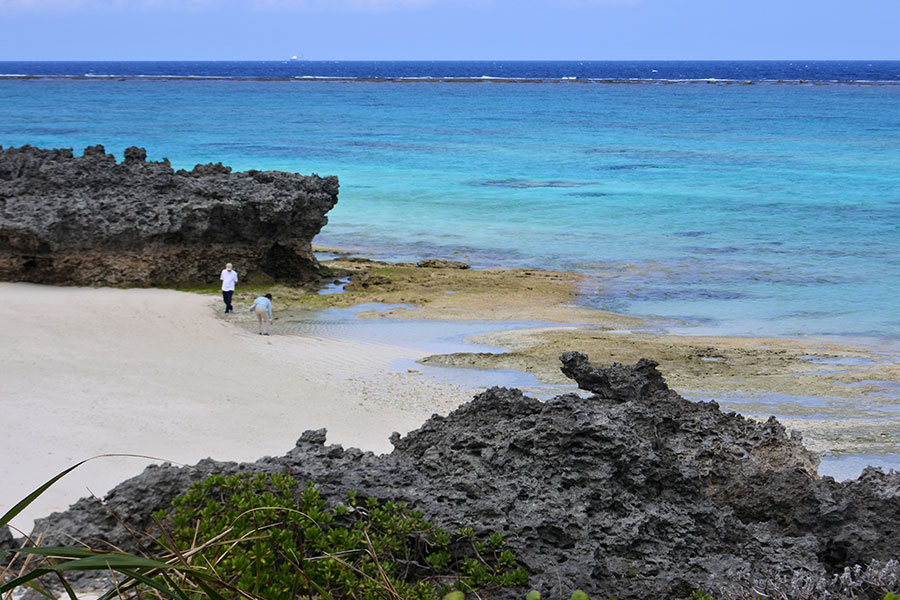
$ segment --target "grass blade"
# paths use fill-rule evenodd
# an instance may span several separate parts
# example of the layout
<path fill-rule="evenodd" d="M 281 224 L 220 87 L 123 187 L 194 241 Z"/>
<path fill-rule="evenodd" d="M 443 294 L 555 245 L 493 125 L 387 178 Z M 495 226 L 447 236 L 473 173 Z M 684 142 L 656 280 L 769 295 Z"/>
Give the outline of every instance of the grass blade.
<path fill-rule="evenodd" d="M 25 585 L 31 589 L 33 593 L 38 594 L 50 600 L 57 600 L 57 597 L 35 582 L 29 582 Z"/>
<path fill-rule="evenodd" d="M 160 582 L 138 572 L 125 569 L 121 569 L 121 573 L 134 580 L 150 587 L 156 590 L 161 594 L 174 600 L 187 600 L 183 592 L 172 584 L 170 579 L 166 577 L 167 585 Z M 130 582 L 126 581 L 122 587 L 130 587 Z"/>
<path fill-rule="evenodd" d="M 224 600 L 221 595 L 220 595 L 207 584 L 201 580 L 198 580 L 197 583 L 200 588 L 211 598 L 214 600 Z"/>
<path fill-rule="evenodd" d="M 111 555 L 111 552 L 102 552 L 80 547 L 67 547 L 64 546 L 60 547 L 13 548 L 9 551 L 24 554 L 30 554 L 51 557 L 75 559 L 99 555 Z"/>
<path fill-rule="evenodd" d="M 70 559 L 65 562 L 53 566 L 54 570 L 64 571 L 69 570 L 89 570 L 97 568 L 111 568 L 115 569 L 128 568 L 171 568 L 168 563 L 129 554 L 93 551 L 89 549 L 61 547 L 40 547 L 38 548 L 22 548 L 12 550 L 17 553 L 32 554 L 56 558 Z M 180 567 L 179 570 L 187 570 Z"/>
<path fill-rule="evenodd" d="M 43 575 L 54 572 L 54 568 L 44 567 L 39 567 L 19 577 L 13 579 L 0 586 L 0 595 L 21 586 Z"/>
<path fill-rule="evenodd" d="M 85 463 L 99 458 L 110 457 L 130 457 L 141 458 L 165 462 L 165 459 L 150 456 L 133 454 L 102 454 L 83 460 L 64 470 L 49 480 L 23 499 L 12 508 L 0 517 L 0 528 L 6 525 L 45 491 L 57 481 L 72 471 Z"/>
<path fill-rule="evenodd" d="M 91 459 L 87 459 L 68 468 L 55 476 L 27 496 L 8 511 L 0 518 L 0 528 L 6 525 L 45 491 L 58 480 L 70 472 Z"/>
<path fill-rule="evenodd" d="M 69 598 L 69 600 L 78 600 L 76 595 L 72 587 L 61 573 L 57 572 L 57 575 Z"/>
<path fill-rule="evenodd" d="M 161 572 L 161 575 L 169 586 L 169 588 L 175 591 L 179 597 L 180 600 L 190 600 L 187 596 L 181 589 L 179 586 L 177 586 L 170 576 L 165 572 Z"/>

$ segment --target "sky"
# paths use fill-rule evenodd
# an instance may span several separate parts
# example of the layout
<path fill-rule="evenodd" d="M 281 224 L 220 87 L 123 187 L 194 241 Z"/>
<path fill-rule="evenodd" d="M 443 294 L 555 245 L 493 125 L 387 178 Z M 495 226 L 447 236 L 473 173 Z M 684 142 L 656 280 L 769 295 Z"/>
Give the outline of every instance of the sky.
<path fill-rule="evenodd" d="M 0 60 L 283 60 L 296 55 L 312 60 L 854 60 L 900 60 L 900 0 L 0 0 Z"/>

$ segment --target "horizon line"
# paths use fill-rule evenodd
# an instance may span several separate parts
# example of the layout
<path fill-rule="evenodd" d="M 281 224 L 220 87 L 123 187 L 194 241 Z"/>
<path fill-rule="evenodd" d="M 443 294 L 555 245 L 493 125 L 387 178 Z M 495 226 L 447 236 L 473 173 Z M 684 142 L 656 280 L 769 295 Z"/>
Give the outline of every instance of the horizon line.
<path fill-rule="evenodd" d="M 70 59 L 4 59 L 0 58 L 0 62 L 51 62 L 66 63 L 89 62 L 294 62 L 298 63 L 321 62 L 900 62 L 900 58 L 725 58 L 644 58 L 622 59 L 570 58 L 489 58 L 467 59 L 427 58 L 380 58 L 376 59 L 348 58 L 333 59 L 323 58 L 312 58 L 297 59 L 290 57 L 281 58 L 175 58 L 155 59 L 145 58 L 123 59 L 102 59 L 92 58 Z"/>

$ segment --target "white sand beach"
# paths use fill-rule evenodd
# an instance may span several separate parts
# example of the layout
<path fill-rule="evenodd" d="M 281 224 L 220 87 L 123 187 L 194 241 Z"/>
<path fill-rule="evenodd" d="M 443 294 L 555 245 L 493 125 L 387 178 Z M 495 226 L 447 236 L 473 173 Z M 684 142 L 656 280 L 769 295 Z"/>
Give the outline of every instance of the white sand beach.
<path fill-rule="evenodd" d="M 424 350 L 388 345 L 280 334 L 277 319 L 270 337 L 256 335 L 248 326 L 250 317 L 244 312 L 221 316 L 221 300 L 201 295 L 165 290 L 54 287 L 20 283 L 0 283 L 0 365 L 0 410 L 3 434 L 0 438 L 0 513 L 4 512 L 52 476 L 83 459 L 103 453 L 128 453 L 154 456 L 176 463 L 191 464 L 207 456 L 222 460 L 251 461 L 265 455 L 279 455 L 289 450 L 304 430 L 326 427 L 329 442 L 376 452 L 390 452 L 389 434 L 414 429 L 435 412 L 443 414 L 472 397 L 471 391 L 390 369 L 395 359 L 423 357 Z M 65 477 L 12 522 L 18 529 L 30 530 L 33 519 L 62 509 L 90 493 L 101 497 L 115 484 L 142 471 L 151 461 L 139 458 L 103 458 L 86 464 Z"/>
<path fill-rule="evenodd" d="M 256 319 L 245 311 L 251 295 L 235 301 L 236 313 L 224 315 L 219 297 L 166 290 L 57 287 L 20 283 L 0 283 L 0 411 L 3 434 L 0 440 L 0 515 L 57 473 L 86 458 L 105 453 L 145 454 L 175 463 L 192 464 L 205 457 L 243 462 L 287 452 L 304 430 L 326 428 L 328 442 L 380 453 L 390 451 L 389 434 L 413 430 L 434 413 L 445 414 L 474 396 L 477 385 L 510 385 L 497 370 L 487 378 L 468 375 L 443 379 L 429 377 L 429 368 L 411 364 L 436 350 L 421 343 L 421 338 L 436 335 L 423 320 L 421 329 L 391 329 L 392 335 L 357 336 L 293 320 L 286 310 L 280 320 L 278 292 L 275 301 L 276 320 L 269 338 L 255 334 Z M 856 476 L 867 463 L 896 469 L 894 446 L 896 419 L 880 408 L 878 393 L 833 405 L 834 415 L 822 419 L 790 418 L 796 408 L 788 395 L 783 406 L 728 404 L 728 397 L 720 398 L 727 408 L 765 418 L 775 412 L 787 427 L 802 430 L 808 446 L 818 453 L 849 447 L 821 471 L 843 479 Z M 818 341 L 661 337 L 658 343 L 636 349 L 640 356 L 674 355 L 670 375 L 677 383 L 681 364 L 707 346 L 734 359 L 733 367 L 770 373 L 766 378 L 737 378 L 729 371 L 727 385 L 772 383 L 772 373 L 782 373 L 777 390 L 796 380 L 822 383 L 821 365 L 797 359 L 786 360 L 783 353 L 801 357 L 823 349 Z M 12 522 L 18 529 L 30 531 L 33 519 L 61 510 L 90 493 L 101 497 L 119 482 L 142 471 L 152 461 L 144 458 L 103 458 L 89 462 L 62 479 Z M 842 366 L 834 376 L 896 381 L 896 363 L 873 358 L 853 372 Z M 540 328 L 471 337 L 489 345 L 516 346 L 502 339 L 540 334 Z M 538 367 L 572 345 L 575 334 L 566 329 L 564 339 L 550 346 Z M 522 302 L 537 309 L 523 312 L 526 318 L 546 318 L 547 303 L 528 296 Z M 482 369 L 531 370 L 528 365 L 499 363 L 473 365 Z M 589 339 L 623 348 L 628 339 L 612 336 L 606 343 L 590 330 Z M 478 286 L 468 303 L 492 304 Z M 456 315 L 452 308 L 428 313 L 435 318 Z M 515 296 L 504 290 L 502 303 L 507 310 Z M 828 353 L 842 357 L 840 348 L 827 347 Z M 701 374 L 702 380 L 715 382 L 714 373 Z M 486 318 L 470 308 L 465 315 Z M 604 356 L 603 345 L 589 351 Z M 860 352 L 847 350 L 849 361 Z"/>

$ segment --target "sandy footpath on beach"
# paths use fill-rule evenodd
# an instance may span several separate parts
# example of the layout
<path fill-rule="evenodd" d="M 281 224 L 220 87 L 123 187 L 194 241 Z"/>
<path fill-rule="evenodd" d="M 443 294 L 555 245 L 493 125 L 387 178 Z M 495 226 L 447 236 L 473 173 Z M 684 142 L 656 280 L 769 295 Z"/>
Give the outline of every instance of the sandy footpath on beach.
<path fill-rule="evenodd" d="M 389 345 L 278 334 L 277 319 L 269 338 L 253 333 L 248 314 L 220 315 L 221 299 L 169 290 L 50 287 L 20 283 L 0 283 L 0 365 L 0 412 L 3 432 L 0 441 L 0 515 L 57 473 L 83 459 L 102 453 L 135 453 L 190 465 L 207 456 L 222 460 L 251 461 L 263 456 L 285 454 L 304 430 L 328 428 L 328 442 L 381 453 L 391 451 L 388 435 L 417 428 L 433 413 L 445 413 L 473 396 L 471 391 L 390 369 L 395 359 L 421 359 L 425 351 Z M 137 474 L 151 462 L 140 458 L 104 458 L 90 462 L 64 477 L 12 523 L 29 530 L 33 519 L 67 507 L 79 498 L 93 493 L 101 497 L 121 480 Z"/>

